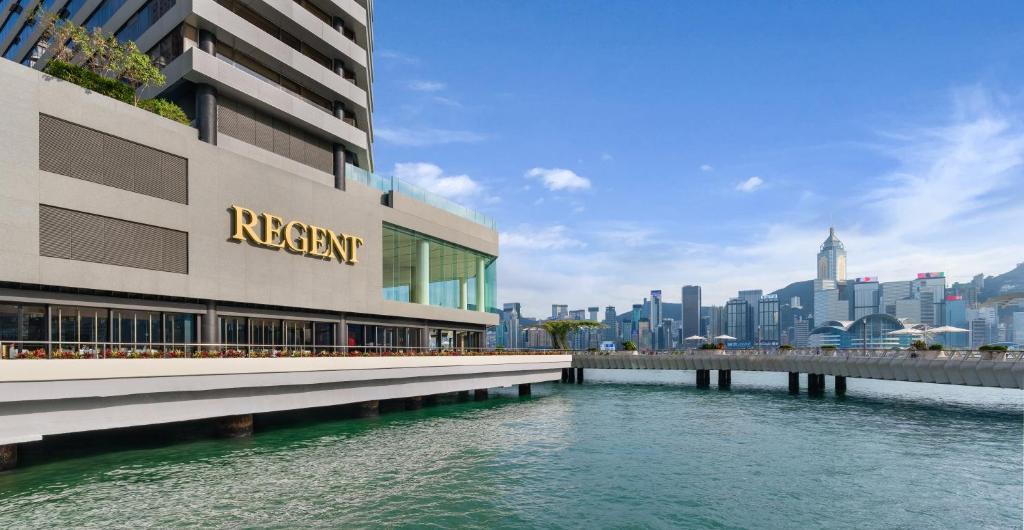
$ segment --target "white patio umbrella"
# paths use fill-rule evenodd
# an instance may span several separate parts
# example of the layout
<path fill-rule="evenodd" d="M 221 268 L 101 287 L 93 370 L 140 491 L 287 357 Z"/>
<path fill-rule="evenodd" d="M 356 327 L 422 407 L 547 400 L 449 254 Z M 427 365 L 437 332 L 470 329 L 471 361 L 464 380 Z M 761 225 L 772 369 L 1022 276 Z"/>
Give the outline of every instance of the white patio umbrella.
<path fill-rule="evenodd" d="M 928 329 L 928 333 L 969 333 L 970 330 L 962 328 L 947 325 Z"/>
<path fill-rule="evenodd" d="M 697 335 L 693 335 L 695 336 L 691 336 L 684 339 L 685 340 L 689 341 L 690 340 L 694 340 L 705 341 L 706 339 L 705 337 Z"/>
<path fill-rule="evenodd" d="M 715 340 L 732 341 L 738 340 L 736 338 L 728 335 L 723 334 L 712 338 Z"/>
<path fill-rule="evenodd" d="M 906 335 L 923 335 L 924 331 L 910 328 L 904 328 L 888 332 L 887 335 L 903 336 Z"/>

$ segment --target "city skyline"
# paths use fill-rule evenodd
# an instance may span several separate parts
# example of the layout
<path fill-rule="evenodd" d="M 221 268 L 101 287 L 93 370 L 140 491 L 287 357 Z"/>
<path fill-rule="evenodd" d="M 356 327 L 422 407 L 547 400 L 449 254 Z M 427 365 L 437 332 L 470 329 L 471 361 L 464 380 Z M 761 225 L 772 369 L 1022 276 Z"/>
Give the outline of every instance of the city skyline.
<path fill-rule="evenodd" d="M 813 253 L 828 226 L 833 224 L 855 256 L 848 265 L 849 277 L 907 278 L 921 271 L 943 270 L 951 282 L 1007 271 L 1024 258 L 1024 241 L 1013 235 L 1014 220 L 1024 216 L 1021 164 L 1024 154 L 1018 53 L 1001 43 L 1016 39 L 1006 13 L 1022 11 L 1017 3 L 987 10 L 953 4 L 937 11 L 912 2 L 887 7 L 887 17 L 875 18 L 865 6 L 808 6 L 798 12 L 767 5 L 727 14 L 709 7 L 662 3 L 639 12 L 622 5 L 596 10 L 572 1 L 548 7 L 543 16 L 495 3 L 464 5 L 378 5 L 376 112 L 378 170 L 418 182 L 497 218 L 501 234 L 500 301 L 521 301 L 524 313 L 542 315 L 553 301 L 581 308 L 595 302 L 626 307 L 641 293 L 667 288 L 666 301 L 676 301 L 682 284 L 702 285 L 705 303 L 722 304 L 738 290 L 756 287 L 769 291 L 815 275 Z M 633 36 L 628 42 L 605 38 L 619 31 Z M 457 43 L 436 39 L 437 34 L 461 35 Z M 496 72 L 490 66 L 496 57 L 506 66 Z M 514 53 L 503 43 L 517 41 Z"/>

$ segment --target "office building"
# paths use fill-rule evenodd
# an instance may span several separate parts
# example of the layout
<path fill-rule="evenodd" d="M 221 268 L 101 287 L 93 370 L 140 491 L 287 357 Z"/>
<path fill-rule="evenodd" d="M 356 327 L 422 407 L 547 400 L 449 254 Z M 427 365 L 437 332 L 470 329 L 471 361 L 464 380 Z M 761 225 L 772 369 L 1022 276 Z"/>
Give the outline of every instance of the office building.
<path fill-rule="evenodd" d="M 879 283 L 877 277 L 859 277 L 854 280 L 852 302 L 853 300 L 853 320 L 872 314 L 879 313 L 880 292 Z"/>
<path fill-rule="evenodd" d="M 553 304 L 552 306 L 551 319 L 557 319 L 557 320 L 570 318 L 569 317 L 568 305 Z"/>
<path fill-rule="evenodd" d="M 986 319 L 979 317 L 973 319 L 969 321 L 970 329 L 970 344 L 971 348 L 976 349 L 981 346 L 989 344 L 992 334 L 990 324 Z"/>
<path fill-rule="evenodd" d="M 758 332 L 757 343 L 764 345 L 779 345 L 781 340 L 780 329 L 780 306 L 778 296 L 774 294 L 770 294 L 761 297 L 758 304 Z"/>
<path fill-rule="evenodd" d="M 495 341 L 496 345 L 508 349 L 519 349 L 523 347 L 522 342 L 522 330 L 520 318 L 521 305 L 518 303 L 504 303 L 500 317 L 500 321 L 495 331 Z"/>
<path fill-rule="evenodd" d="M 643 304 L 633 304 L 631 311 L 631 318 L 630 322 L 631 324 L 630 331 L 631 329 L 630 339 L 639 344 L 639 339 L 640 321 L 643 309 Z"/>
<path fill-rule="evenodd" d="M 751 342 L 750 327 L 750 310 L 747 300 L 740 298 L 733 298 L 728 301 L 726 305 L 726 335 L 730 336 L 741 342 Z"/>
<path fill-rule="evenodd" d="M 1012 318 L 1013 342 L 1019 345 L 1024 345 L 1024 312 L 1020 311 L 1012 313 Z"/>
<path fill-rule="evenodd" d="M 944 321 L 946 325 L 969 330 L 969 324 L 967 318 L 967 301 L 962 295 L 948 295 L 945 297 L 944 312 Z M 946 346 L 960 348 L 969 346 L 970 337 L 968 333 L 946 333 L 939 336 L 939 341 Z"/>
<path fill-rule="evenodd" d="M 909 324 L 918 324 L 922 323 L 921 309 L 922 305 L 920 299 L 908 298 L 896 300 L 894 307 L 894 316 L 899 319 L 904 320 Z"/>
<path fill-rule="evenodd" d="M 584 310 L 571 310 L 568 314 L 568 320 L 586 320 L 586 314 Z"/>
<path fill-rule="evenodd" d="M 651 292 L 650 309 L 648 315 L 649 320 L 656 326 L 660 325 L 663 318 L 662 290 L 652 290 Z"/>
<path fill-rule="evenodd" d="M 834 282 L 828 281 L 816 282 L 816 286 L 819 285 L 832 288 L 815 289 L 814 294 L 814 326 L 820 326 L 829 321 L 850 321 L 850 304 L 845 295 L 846 288 L 845 284 L 837 286 Z"/>
<path fill-rule="evenodd" d="M 599 321 L 598 315 L 600 308 L 595 306 L 591 306 L 593 307 L 588 307 L 588 320 L 595 322 Z"/>
<path fill-rule="evenodd" d="M 911 282 L 911 295 L 921 301 L 921 323 L 931 326 L 939 326 L 943 324 L 942 320 L 944 315 L 942 307 L 945 299 L 946 289 L 946 280 L 943 272 L 928 272 L 917 274 L 917 278 Z"/>
<path fill-rule="evenodd" d="M 879 284 L 880 298 L 880 312 L 896 317 L 896 301 L 911 298 L 911 281 L 893 281 L 891 282 L 883 282 Z"/>
<path fill-rule="evenodd" d="M 808 338 L 809 338 L 811 328 L 808 320 L 798 317 L 794 318 L 792 346 L 799 348 L 805 348 L 809 346 Z"/>
<path fill-rule="evenodd" d="M 616 310 L 614 306 L 607 306 L 605 309 L 605 313 L 603 322 L 604 326 L 602 332 L 603 340 L 618 342 L 621 334 L 620 325 L 617 316 Z"/>
<path fill-rule="evenodd" d="M 38 52 L 39 29 L 27 24 L 32 8 L 12 13 L 1 32 L 3 54 L 17 62 L 0 61 L 0 105 L 5 113 L 0 135 L 0 187 L 5 194 L 0 224 L 22 228 L 0 232 L 5 259 L 0 275 L 0 340 L 15 350 L 36 348 L 194 348 L 200 343 L 236 348 L 317 351 L 328 348 L 483 347 L 485 327 L 500 323 L 495 301 L 498 237 L 493 220 L 402 182 L 372 174 L 371 93 L 372 3 L 366 1 L 301 3 L 140 0 L 64 3 L 48 6 L 89 27 L 103 27 L 158 57 L 169 83 L 142 91 L 142 97 L 161 96 L 180 103 L 194 126 L 184 125 L 16 64 L 25 61 L 40 68 L 49 58 Z"/>
<path fill-rule="evenodd" d="M 828 236 L 821 246 L 817 258 L 817 279 L 822 280 L 830 280 L 836 282 L 845 282 L 846 278 L 846 262 L 847 258 L 845 248 L 843 244 L 836 235 L 834 227 L 830 227 Z"/>
<path fill-rule="evenodd" d="M 703 335 L 701 323 L 701 287 L 696 285 L 687 285 L 682 288 L 681 309 L 682 333 L 684 338 L 692 336 Z"/>

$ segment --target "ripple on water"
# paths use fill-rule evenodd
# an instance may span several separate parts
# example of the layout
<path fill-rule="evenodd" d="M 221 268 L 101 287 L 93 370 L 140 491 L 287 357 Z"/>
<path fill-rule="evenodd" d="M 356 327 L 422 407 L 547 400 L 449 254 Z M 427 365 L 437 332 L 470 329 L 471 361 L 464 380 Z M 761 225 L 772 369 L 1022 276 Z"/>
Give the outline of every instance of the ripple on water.
<path fill-rule="evenodd" d="M 520 400 L 507 391 L 489 402 L 446 405 L 370 419 L 307 424 L 263 432 L 249 440 L 211 440 L 143 449 L 129 449 L 31 466 L 0 475 L 0 527 L 34 528 L 55 527 L 259 527 L 576 528 L 580 527 L 793 528 L 1021 527 L 1024 404 L 1021 392 L 851 380 L 847 399 L 787 396 L 784 375 L 734 373 L 732 392 L 694 389 L 692 373 L 592 371 L 586 386 L 540 385 L 533 398 Z"/>

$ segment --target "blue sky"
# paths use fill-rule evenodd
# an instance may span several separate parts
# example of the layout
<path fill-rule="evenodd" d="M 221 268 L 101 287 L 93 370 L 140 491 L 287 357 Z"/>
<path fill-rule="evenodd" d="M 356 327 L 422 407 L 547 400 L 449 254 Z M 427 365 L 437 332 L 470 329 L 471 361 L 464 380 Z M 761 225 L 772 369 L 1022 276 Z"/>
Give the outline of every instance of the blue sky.
<path fill-rule="evenodd" d="M 953 280 L 1003 272 L 1024 260 L 1024 2 L 682 2 L 381 0 L 375 3 L 375 152 L 377 172 L 408 178 L 495 217 L 500 225 L 499 302 L 522 301 L 526 315 L 545 315 L 553 302 L 578 307 L 613 304 L 621 311 L 653 289 L 663 289 L 667 301 L 678 301 L 682 284 L 702 284 L 706 304 L 722 303 L 739 289 L 760 288 L 769 291 L 814 276 L 814 254 L 832 222 L 849 250 L 849 276 L 880 276 L 883 281 L 905 279 L 920 271 L 945 271 Z"/>

